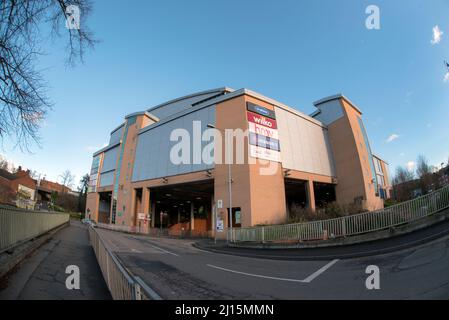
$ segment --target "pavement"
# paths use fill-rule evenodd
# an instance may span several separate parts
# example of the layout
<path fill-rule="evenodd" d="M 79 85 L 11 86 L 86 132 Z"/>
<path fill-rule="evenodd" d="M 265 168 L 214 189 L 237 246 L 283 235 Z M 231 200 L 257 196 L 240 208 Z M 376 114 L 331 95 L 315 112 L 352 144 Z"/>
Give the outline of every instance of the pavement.
<path fill-rule="evenodd" d="M 363 257 L 355 257 L 351 258 L 334 256 L 330 259 L 306 260 L 277 259 L 262 257 L 253 257 L 208 251 L 193 246 L 195 240 L 160 238 L 126 234 L 102 229 L 97 229 L 103 239 L 131 274 L 139 277 L 164 299 L 299 299 L 449 299 L 449 236 L 441 236 L 436 239 L 393 252 Z M 369 275 L 365 270 L 373 264 L 380 269 L 380 290 L 368 290 L 365 284 Z"/>
<path fill-rule="evenodd" d="M 79 222 L 72 220 L 69 226 L 59 231 L 46 243 L 27 258 L 22 261 L 3 281 L 0 291 L 0 300 L 92 300 L 96 299 L 107 300 L 112 299 L 105 283 L 92 248 L 89 243 L 87 227 Z M 67 290 L 65 283 L 68 276 L 65 272 L 68 265 L 75 265 L 79 267 L 80 273 L 80 290 Z"/>

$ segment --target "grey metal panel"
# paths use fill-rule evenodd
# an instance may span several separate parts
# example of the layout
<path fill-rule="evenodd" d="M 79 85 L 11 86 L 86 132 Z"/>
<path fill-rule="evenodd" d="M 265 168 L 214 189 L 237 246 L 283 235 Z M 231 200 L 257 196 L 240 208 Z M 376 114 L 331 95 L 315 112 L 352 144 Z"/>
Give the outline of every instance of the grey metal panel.
<path fill-rule="evenodd" d="M 335 176 L 333 158 L 329 142 L 327 130 L 319 125 L 283 109 L 277 107 L 275 108 L 278 127 L 278 131 L 281 149 L 281 155 L 282 163 L 284 168 L 330 176 Z"/>
<path fill-rule="evenodd" d="M 155 127 L 138 135 L 132 181 L 137 181 L 165 177 L 213 168 L 214 164 L 208 165 L 202 162 L 199 164 L 192 164 L 193 140 L 193 121 L 201 121 L 201 135 L 207 128 L 207 124 L 215 124 L 215 105 L 201 109 Z M 179 128 L 186 130 L 190 135 L 190 164 L 186 164 L 174 165 L 170 159 L 170 151 L 174 145 L 180 142 L 176 141 L 170 141 L 170 136 L 172 131 Z M 202 147 L 206 146 L 207 142 L 202 142 Z"/>
<path fill-rule="evenodd" d="M 178 112 L 182 111 L 189 108 L 193 104 L 202 100 L 209 98 L 218 94 L 218 92 L 210 93 L 189 98 L 178 101 L 149 111 L 152 114 L 160 119 L 163 119 Z"/>
<path fill-rule="evenodd" d="M 123 132 L 124 125 L 111 134 L 110 139 L 109 145 L 112 145 L 116 143 L 120 142 Z"/>
<path fill-rule="evenodd" d="M 117 169 L 116 168 L 117 162 L 117 158 L 120 147 L 120 145 L 118 145 L 118 146 L 105 152 L 104 157 L 101 173 L 109 171 Z"/>
<path fill-rule="evenodd" d="M 330 101 L 320 104 L 316 107 L 320 109 L 320 113 L 319 113 L 313 117 L 326 125 L 328 125 L 342 117 L 343 117 L 344 113 L 339 100 L 330 100 Z"/>
<path fill-rule="evenodd" d="M 113 171 L 111 171 L 103 173 L 100 176 L 100 187 L 110 186 L 113 185 L 114 177 L 115 170 Z"/>

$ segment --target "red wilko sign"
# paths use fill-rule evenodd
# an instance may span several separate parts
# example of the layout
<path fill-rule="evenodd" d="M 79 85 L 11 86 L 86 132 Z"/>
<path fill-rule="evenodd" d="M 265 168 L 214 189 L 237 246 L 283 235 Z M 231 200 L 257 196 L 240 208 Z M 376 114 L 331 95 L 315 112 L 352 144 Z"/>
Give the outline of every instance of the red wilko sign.
<path fill-rule="evenodd" d="M 277 129 L 277 125 L 276 120 L 271 119 L 263 116 L 261 115 L 256 114 L 252 112 L 247 112 L 247 117 L 248 121 L 253 123 L 265 126 L 272 129 Z"/>

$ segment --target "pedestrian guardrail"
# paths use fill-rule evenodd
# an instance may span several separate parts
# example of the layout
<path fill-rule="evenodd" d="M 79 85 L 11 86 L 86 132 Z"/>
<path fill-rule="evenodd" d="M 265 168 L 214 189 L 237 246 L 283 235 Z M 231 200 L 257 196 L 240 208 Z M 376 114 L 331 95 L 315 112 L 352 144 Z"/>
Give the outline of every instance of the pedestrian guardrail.
<path fill-rule="evenodd" d="M 138 229 L 138 227 L 123 225 L 110 224 L 102 223 L 97 223 L 97 226 L 100 228 L 106 229 L 114 231 L 126 232 L 131 233 L 137 233 Z"/>
<path fill-rule="evenodd" d="M 0 206 L 0 253 L 10 249 L 27 241 L 43 234 L 69 221 L 69 214 L 65 213 L 48 212 L 44 212 L 27 210 L 5 206 Z"/>
<path fill-rule="evenodd" d="M 112 251 L 110 251 L 97 231 L 93 227 L 89 227 L 89 234 L 90 242 L 93 248 L 99 265 L 108 288 L 114 300 L 160 300 L 161 298 L 138 277 L 131 275 L 122 264 Z"/>
<path fill-rule="evenodd" d="M 331 219 L 291 224 L 266 226 L 243 228 L 235 228 L 228 230 L 227 237 L 230 242 L 257 242 L 261 243 L 268 242 L 294 242 L 320 240 L 325 240 L 329 238 L 336 238 L 357 235 L 390 228 L 409 223 L 428 216 L 449 207 L 449 185 L 438 190 L 418 198 L 389 207 L 385 209 Z"/>

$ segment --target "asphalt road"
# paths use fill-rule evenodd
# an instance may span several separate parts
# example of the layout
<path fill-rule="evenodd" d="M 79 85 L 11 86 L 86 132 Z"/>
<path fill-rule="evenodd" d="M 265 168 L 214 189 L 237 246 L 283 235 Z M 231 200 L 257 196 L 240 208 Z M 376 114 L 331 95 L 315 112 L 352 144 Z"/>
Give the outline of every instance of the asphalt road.
<path fill-rule="evenodd" d="M 444 236 L 436 240 L 410 248 L 391 253 L 359 258 L 341 259 L 335 257 L 331 260 L 304 261 L 282 260 L 248 257 L 205 251 L 191 246 L 195 241 L 139 236 L 99 229 L 97 230 L 131 273 L 142 278 L 146 283 L 164 299 L 449 299 L 449 236 Z M 380 290 L 368 290 L 364 284 L 369 275 L 364 272 L 369 265 L 377 265 L 380 270 Z"/>
<path fill-rule="evenodd" d="M 29 257 L 23 260 L 12 274 L 5 279 L 6 283 L 0 293 L 0 300 L 91 300 L 98 299 L 103 300 L 111 298 L 97 262 L 94 252 L 89 242 L 87 227 L 76 221 L 71 221 L 69 226 L 57 232 L 48 242 L 38 249 Z M 80 290 L 68 290 L 65 283 L 68 276 L 65 272 L 68 265 L 75 265 L 79 267 L 80 275 Z"/>

